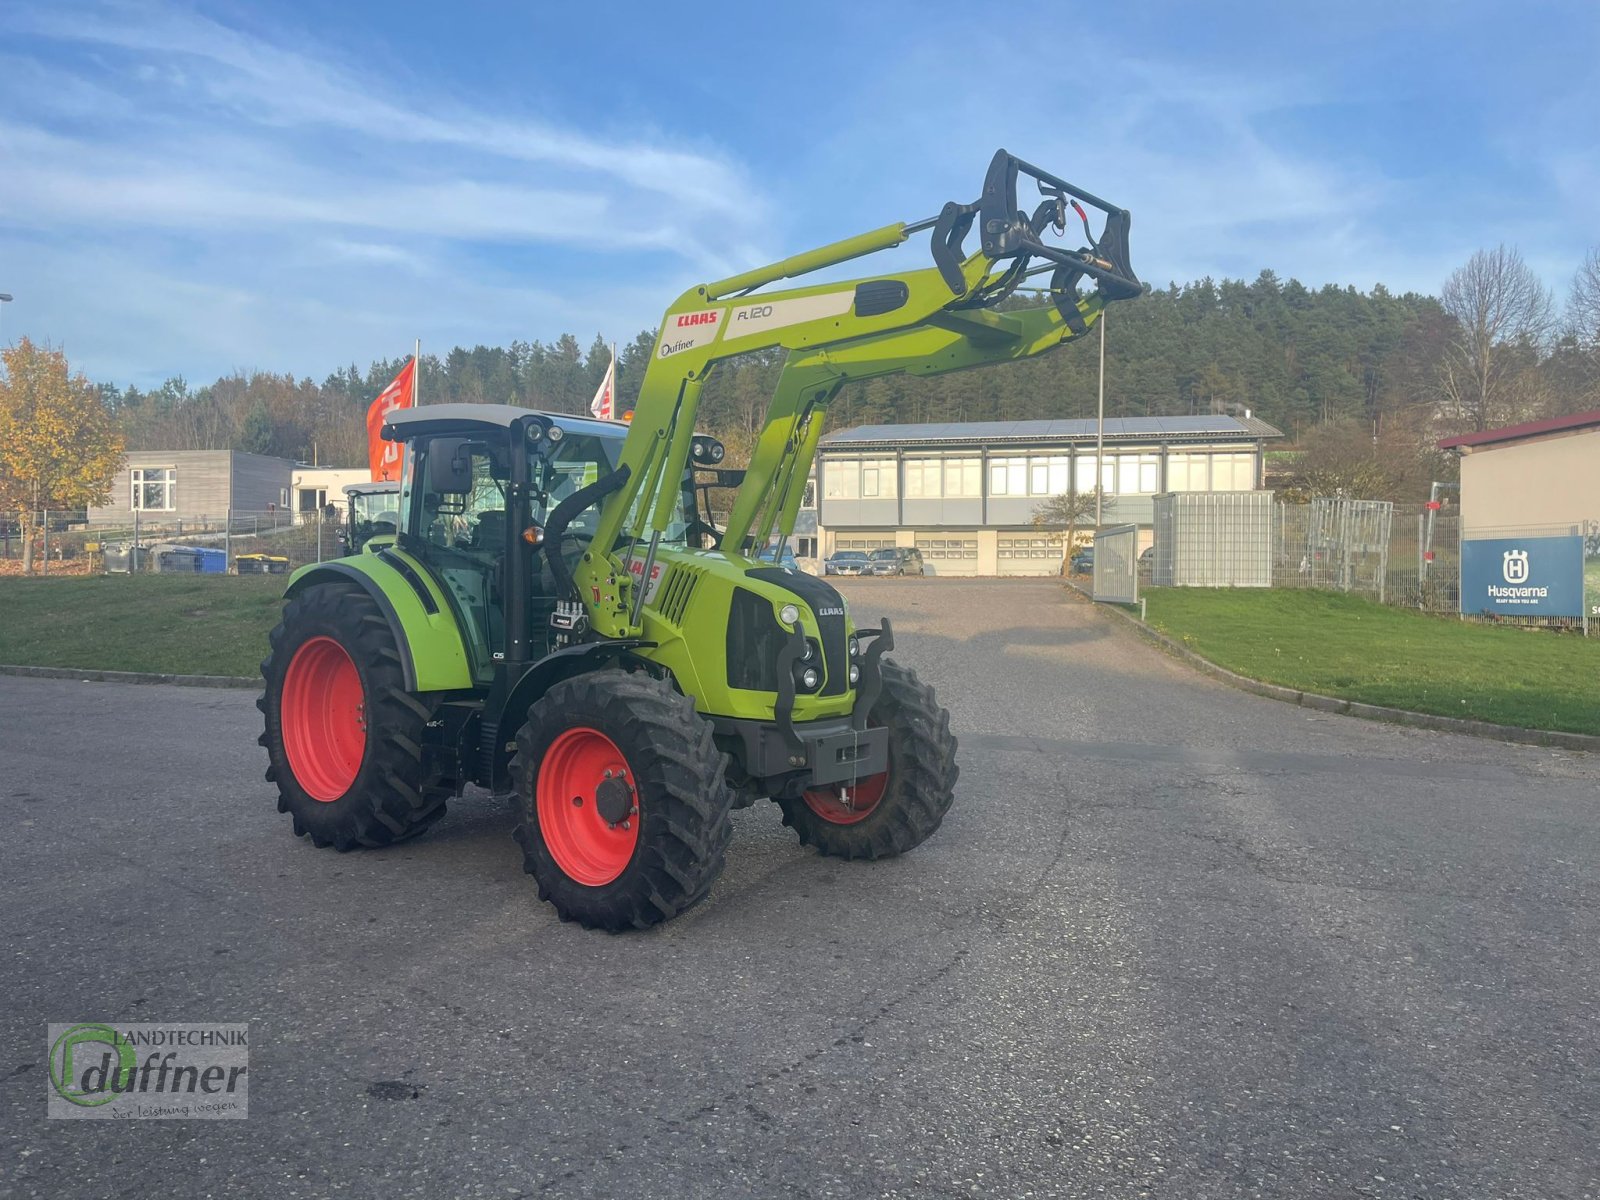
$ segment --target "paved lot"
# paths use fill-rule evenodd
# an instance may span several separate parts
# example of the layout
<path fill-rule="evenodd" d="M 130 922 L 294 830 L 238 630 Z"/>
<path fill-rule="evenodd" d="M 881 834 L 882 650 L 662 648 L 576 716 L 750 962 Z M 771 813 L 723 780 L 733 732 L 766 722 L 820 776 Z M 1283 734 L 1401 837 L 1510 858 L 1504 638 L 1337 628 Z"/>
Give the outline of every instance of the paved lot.
<path fill-rule="evenodd" d="M 1155 653 L 1046 581 L 847 581 L 857 619 L 888 612 L 907 660 L 940 688 L 962 741 L 962 785 L 946 826 L 917 853 L 889 864 L 838 864 L 799 849 L 768 804 L 739 814 L 729 871 L 703 906 L 649 935 L 611 937 L 560 924 L 523 875 L 502 804 L 472 794 L 424 839 L 390 851 L 339 856 L 292 837 L 264 782 L 251 695 L 0 678 L 0 907 L 6 936 L 0 982 L 0 1196 L 723 1196 L 1600 1197 L 1600 760 L 1315 714 L 1226 689 Z M 45 1122 L 46 1020 L 250 1021 L 252 1113 L 246 1122 Z"/>

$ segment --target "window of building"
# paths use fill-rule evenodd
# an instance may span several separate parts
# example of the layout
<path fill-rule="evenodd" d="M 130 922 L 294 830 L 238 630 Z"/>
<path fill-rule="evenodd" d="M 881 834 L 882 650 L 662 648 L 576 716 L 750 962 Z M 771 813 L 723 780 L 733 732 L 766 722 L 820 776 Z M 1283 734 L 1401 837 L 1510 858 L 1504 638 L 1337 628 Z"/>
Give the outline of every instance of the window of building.
<path fill-rule="evenodd" d="M 176 472 L 174 468 L 132 468 L 131 473 L 131 508 L 143 511 L 174 511 L 176 506 Z"/>
<path fill-rule="evenodd" d="M 980 458 L 953 458 L 944 460 L 944 496 L 949 497 L 977 497 L 981 495 Z"/>
<path fill-rule="evenodd" d="M 1091 454 L 1078 455 L 1075 461 L 1075 490 L 1080 493 L 1092 492 L 1095 486 L 1097 463 L 1096 455 Z"/>
<path fill-rule="evenodd" d="M 935 537 L 918 535 L 916 539 L 916 547 L 926 559 L 961 559 L 974 560 L 978 557 L 977 540 L 976 536 L 964 537 L 953 537 L 947 536 Z"/>
<path fill-rule="evenodd" d="M 1064 456 L 1035 457 L 1030 460 L 1030 494 L 1037 496 L 1052 496 L 1066 493 L 1071 490 L 1071 459 L 1065 455 Z"/>
<path fill-rule="evenodd" d="M 896 476 L 896 463 L 894 459 L 864 460 L 861 465 L 861 497 L 866 498 L 893 498 L 897 495 Z"/>
<path fill-rule="evenodd" d="M 942 495 L 943 460 L 936 458 L 907 458 L 904 463 L 904 495 L 908 498 L 936 498 Z"/>
<path fill-rule="evenodd" d="M 301 488 L 298 492 L 298 511 L 302 513 L 311 513 L 322 509 L 327 503 L 327 489 Z"/>
<path fill-rule="evenodd" d="M 1064 534 L 998 535 L 998 557 L 1002 559 L 1061 559 L 1063 555 Z"/>
<path fill-rule="evenodd" d="M 989 462 L 990 483 L 989 492 L 990 496 L 1026 496 L 1028 492 L 1027 460 L 1022 458 L 991 458 Z"/>
<path fill-rule="evenodd" d="M 1174 453 L 1168 456 L 1168 490 L 1173 492 L 1210 491 L 1210 454 Z"/>
<path fill-rule="evenodd" d="M 857 499 L 860 494 L 860 461 L 856 459 L 830 459 L 825 462 L 823 472 L 825 497 L 829 499 Z"/>
<path fill-rule="evenodd" d="M 1237 490 L 1255 490 L 1255 455 L 1250 453 L 1230 453 L 1212 455 L 1212 490 L 1218 491 Z"/>
<path fill-rule="evenodd" d="M 847 537 L 841 536 L 834 538 L 834 551 L 870 551 L 882 548 L 889 548 L 895 545 L 894 535 Z"/>

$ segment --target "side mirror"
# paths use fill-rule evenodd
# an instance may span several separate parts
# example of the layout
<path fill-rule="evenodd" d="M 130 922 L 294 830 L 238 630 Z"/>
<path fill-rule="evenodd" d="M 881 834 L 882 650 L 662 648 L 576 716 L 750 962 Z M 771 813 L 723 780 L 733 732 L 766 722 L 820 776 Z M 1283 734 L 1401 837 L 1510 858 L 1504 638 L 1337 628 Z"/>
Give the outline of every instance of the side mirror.
<path fill-rule="evenodd" d="M 427 445 L 427 491 L 440 494 L 465 494 L 472 491 L 471 457 L 468 452 L 469 438 L 435 438 Z"/>
<path fill-rule="evenodd" d="M 717 469 L 703 472 L 713 478 L 699 480 L 697 486 L 703 488 L 738 488 L 743 484 L 746 474 L 745 469 Z"/>

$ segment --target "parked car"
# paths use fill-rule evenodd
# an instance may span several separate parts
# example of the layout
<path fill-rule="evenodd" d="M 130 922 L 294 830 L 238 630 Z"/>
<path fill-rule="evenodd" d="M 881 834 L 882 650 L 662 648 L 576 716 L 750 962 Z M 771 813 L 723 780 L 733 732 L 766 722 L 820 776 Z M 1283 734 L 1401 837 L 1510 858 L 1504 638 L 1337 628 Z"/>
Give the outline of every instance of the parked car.
<path fill-rule="evenodd" d="M 862 575 L 870 560 L 868 554 L 863 551 L 837 551 L 824 561 L 824 575 Z"/>
<path fill-rule="evenodd" d="M 1069 566 L 1070 573 L 1076 575 L 1089 575 L 1093 573 L 1094 555 L 1093 547 L 1089 547 L 1076 552 L 1071 558 Z"/>
<path fill-rule="evenodd" d="M 920 551 L 914 547 L 893 547 L 879 549 L 872 552 L 862 574 L 877 576 L 912 575 L 922 576 L 926 573 Z"/>
<path fill-rule="evenodd" d="M 792 552 L 786 546 L 780 559 L 776 557 L 777 546 L 768 546 L 757 555 L 760 560 L 770 563 L 776 562 L 782 568 L 797 572 L 801 569 Z"/>

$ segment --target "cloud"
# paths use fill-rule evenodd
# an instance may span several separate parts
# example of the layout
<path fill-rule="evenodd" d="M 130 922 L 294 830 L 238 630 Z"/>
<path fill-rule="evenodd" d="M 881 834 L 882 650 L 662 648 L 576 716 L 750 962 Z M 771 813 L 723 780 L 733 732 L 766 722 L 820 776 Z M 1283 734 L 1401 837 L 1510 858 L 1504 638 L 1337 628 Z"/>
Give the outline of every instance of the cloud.
<path fill-rule="evenodd" d="M 491 109 L 460 85 L 447 94 L 398 72 L 357 67 L 308 37 L 234 27 L 190 10 L 155 4 L 40 4 L 7 16 L 13 31 L 0 61 L 0 266 L 17 298 L 4 332 L 65 341 L 92 375 L 146 384 L 177 370 L 197 379 L 237 366 L 322 373 L 336 364 L 388 354 L 419 332 L 433 345 L 555 338 L 563 330 L 624 338 L 655 324 L 664 301 L 695 280 L 740 269 L 762 237 L 766 200 L 734 158 L 686 131 L 635 131 L 625 138 Z"/>

